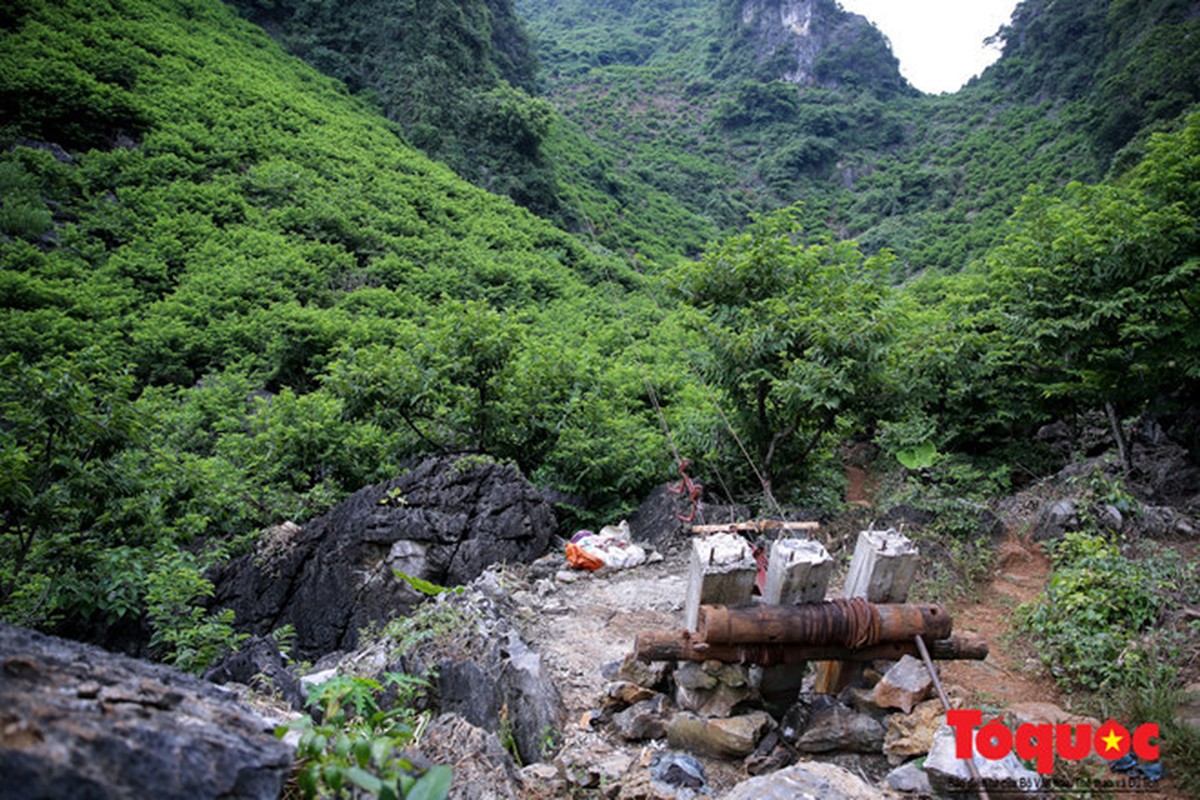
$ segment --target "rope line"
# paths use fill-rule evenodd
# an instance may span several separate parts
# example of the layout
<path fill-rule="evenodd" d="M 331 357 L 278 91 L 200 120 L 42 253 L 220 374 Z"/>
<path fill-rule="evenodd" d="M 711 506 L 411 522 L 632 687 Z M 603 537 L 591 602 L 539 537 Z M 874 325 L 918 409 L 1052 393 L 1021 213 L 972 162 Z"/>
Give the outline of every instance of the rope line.
<path fill-rule="evenodd" d="M 773 492 L 771 487 L 718 401 L 714 392 L 707 382 L 691 351 L 684 346 L 684 360 L 698 381 L 761 486 L 767 502 L 782 521 L 785 515 Z M 658 399 L 657 394 L 644 363 L 637 351 L 637 342 L 627 323 L 625 327 L 631 343 L 631 351 L 637 363 L 651 403 L 655 410 L 677 464 L 682 464 L 683 460 Z M 601 260 L 612 301 L 623 321 L 628 323 L 622 301 L 616 295 L 614 285 L 616 281 L 607 264 Z M 647 286 L 644 293 L 658 310 L 660 321 L 665 319 L 667 313 L 651 288 Z M 595 244 L 595 227 L 590 218 L 584 214 L 588 232 Z M 718 477 L 731 503 L 733 498 L 718 470 Z"/>

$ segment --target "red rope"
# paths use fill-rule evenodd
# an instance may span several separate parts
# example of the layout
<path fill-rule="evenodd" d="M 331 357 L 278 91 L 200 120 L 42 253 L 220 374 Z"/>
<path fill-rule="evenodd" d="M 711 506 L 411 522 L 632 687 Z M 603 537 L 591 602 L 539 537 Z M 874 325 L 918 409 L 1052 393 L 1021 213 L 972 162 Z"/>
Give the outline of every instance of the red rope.
<path fill-rule="evenodd" d="M 703 490 L 702 486 L 694 482 L 687 473 L 692 463 L 686 458 L 681 458 L 679 462 L 679 472 L 682 477 L 678 487 L 668 487 L 669 491 L 675 494 L 686 494 L 690 503 L 690 511 L 685 515 L 676 510 L 676 515 L 679 520 L 686 523 L 692 523 L 697 513 Z"/>

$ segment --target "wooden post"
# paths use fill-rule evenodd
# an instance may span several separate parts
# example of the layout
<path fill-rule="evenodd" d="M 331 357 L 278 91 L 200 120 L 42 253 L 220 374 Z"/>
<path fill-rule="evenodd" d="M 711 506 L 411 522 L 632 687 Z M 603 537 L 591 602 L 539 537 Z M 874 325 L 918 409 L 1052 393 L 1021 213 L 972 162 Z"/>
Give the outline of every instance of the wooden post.
<path fill-rule="evenodd" d="M 920 553 L 909 539 L 893 529 L 885 531 L 868 530 L 860 532 L 842 596 L 849 598 L 861 596 L 874 603 L 906 603 L 909 588 L 914 580 Z M 815 692 L 836 695 L 850 683 L 861 668 L 844 668 L 843 662 L 828 661 L 817 664 Z"/>

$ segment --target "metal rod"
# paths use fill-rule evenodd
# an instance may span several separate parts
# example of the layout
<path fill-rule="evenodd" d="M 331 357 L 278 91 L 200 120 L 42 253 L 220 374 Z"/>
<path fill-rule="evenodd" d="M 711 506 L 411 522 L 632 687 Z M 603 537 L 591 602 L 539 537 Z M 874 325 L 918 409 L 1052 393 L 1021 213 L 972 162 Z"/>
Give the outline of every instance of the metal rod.
<path fill-rule="evenodd" d="M 951 710 L 949 701 L 940 680 L 922 636 L 918 633 L 914 638 L 919 652 L 925 664 L 945 711 Z M 967 768 L 972 778 L 977 783 L 980 800 L 990 800 L 982 777 L 974 760 L 974 744 L 971 757 L 966 760 Z"/>

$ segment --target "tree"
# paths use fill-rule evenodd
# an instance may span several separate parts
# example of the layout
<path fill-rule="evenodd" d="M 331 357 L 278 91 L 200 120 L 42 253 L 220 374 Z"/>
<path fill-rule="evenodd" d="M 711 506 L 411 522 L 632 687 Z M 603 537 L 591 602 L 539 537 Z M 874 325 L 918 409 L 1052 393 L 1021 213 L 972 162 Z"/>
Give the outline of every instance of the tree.
<path fill-rule="evenodd" d="M 709 352 L 703 368 L 707 380 L 723 389 L 733 406 L 737 429 L 749 442 L 768 493 L 778 484 L 803 475 L 806 462 L 840 424 L 852 421 L 856 411 L 869 407 L 882 379 L 884 346 L 891 332 L 884 307 L 888 292 L 885 280 L 892 258 L 888 253 L 866 259 L 854 241 L 809 244 L 803 243 L 800 205 L 757 219 L 747 231 L 710 247 L 700 262 L 681 267 L 673 279 L 676 290 L 695 310 L 692 325 L 708 344 Z"/>
<path fill-rule="evenodd" d="M 1023 200 L 1015 216 L 1013 232 L 988 260 L 999 298 L 1007 310 L 1010 331 L 1025 349 L 1026 361 L 1046 397 L 1107 411 L 1120 447 L 1124 447 L 1117 417 L 1139 409 L 1148 401 L 1200 377 L 1200 299 L 1196 278 L 1200 273 L 1200 234 L 1195 223 L 1197 189 L 1200 185 L 1200 118 L 1197 114 L 1180 134 L 1154 138 L 1149 156 L 1122 185 L 1090 186 L 1072 183 L 1056 198 L 1034 189 Z"/>
<path fill-rule="evenodd" d="M 62 360 L 31 367 L 14 354 L 0 361 L 0 507 L 0 607 L 7 619 L 27 624 L 49 618 L 54 612 L 47 575 L 90 570 L 95 547 L 88 534 L 108 504 L 130 487 L 113 465 L 138 432 L 139 424 L 129 396 L 133 379 L 104 363 L 90 362 L 89 354 L 72 362 Z"/>

